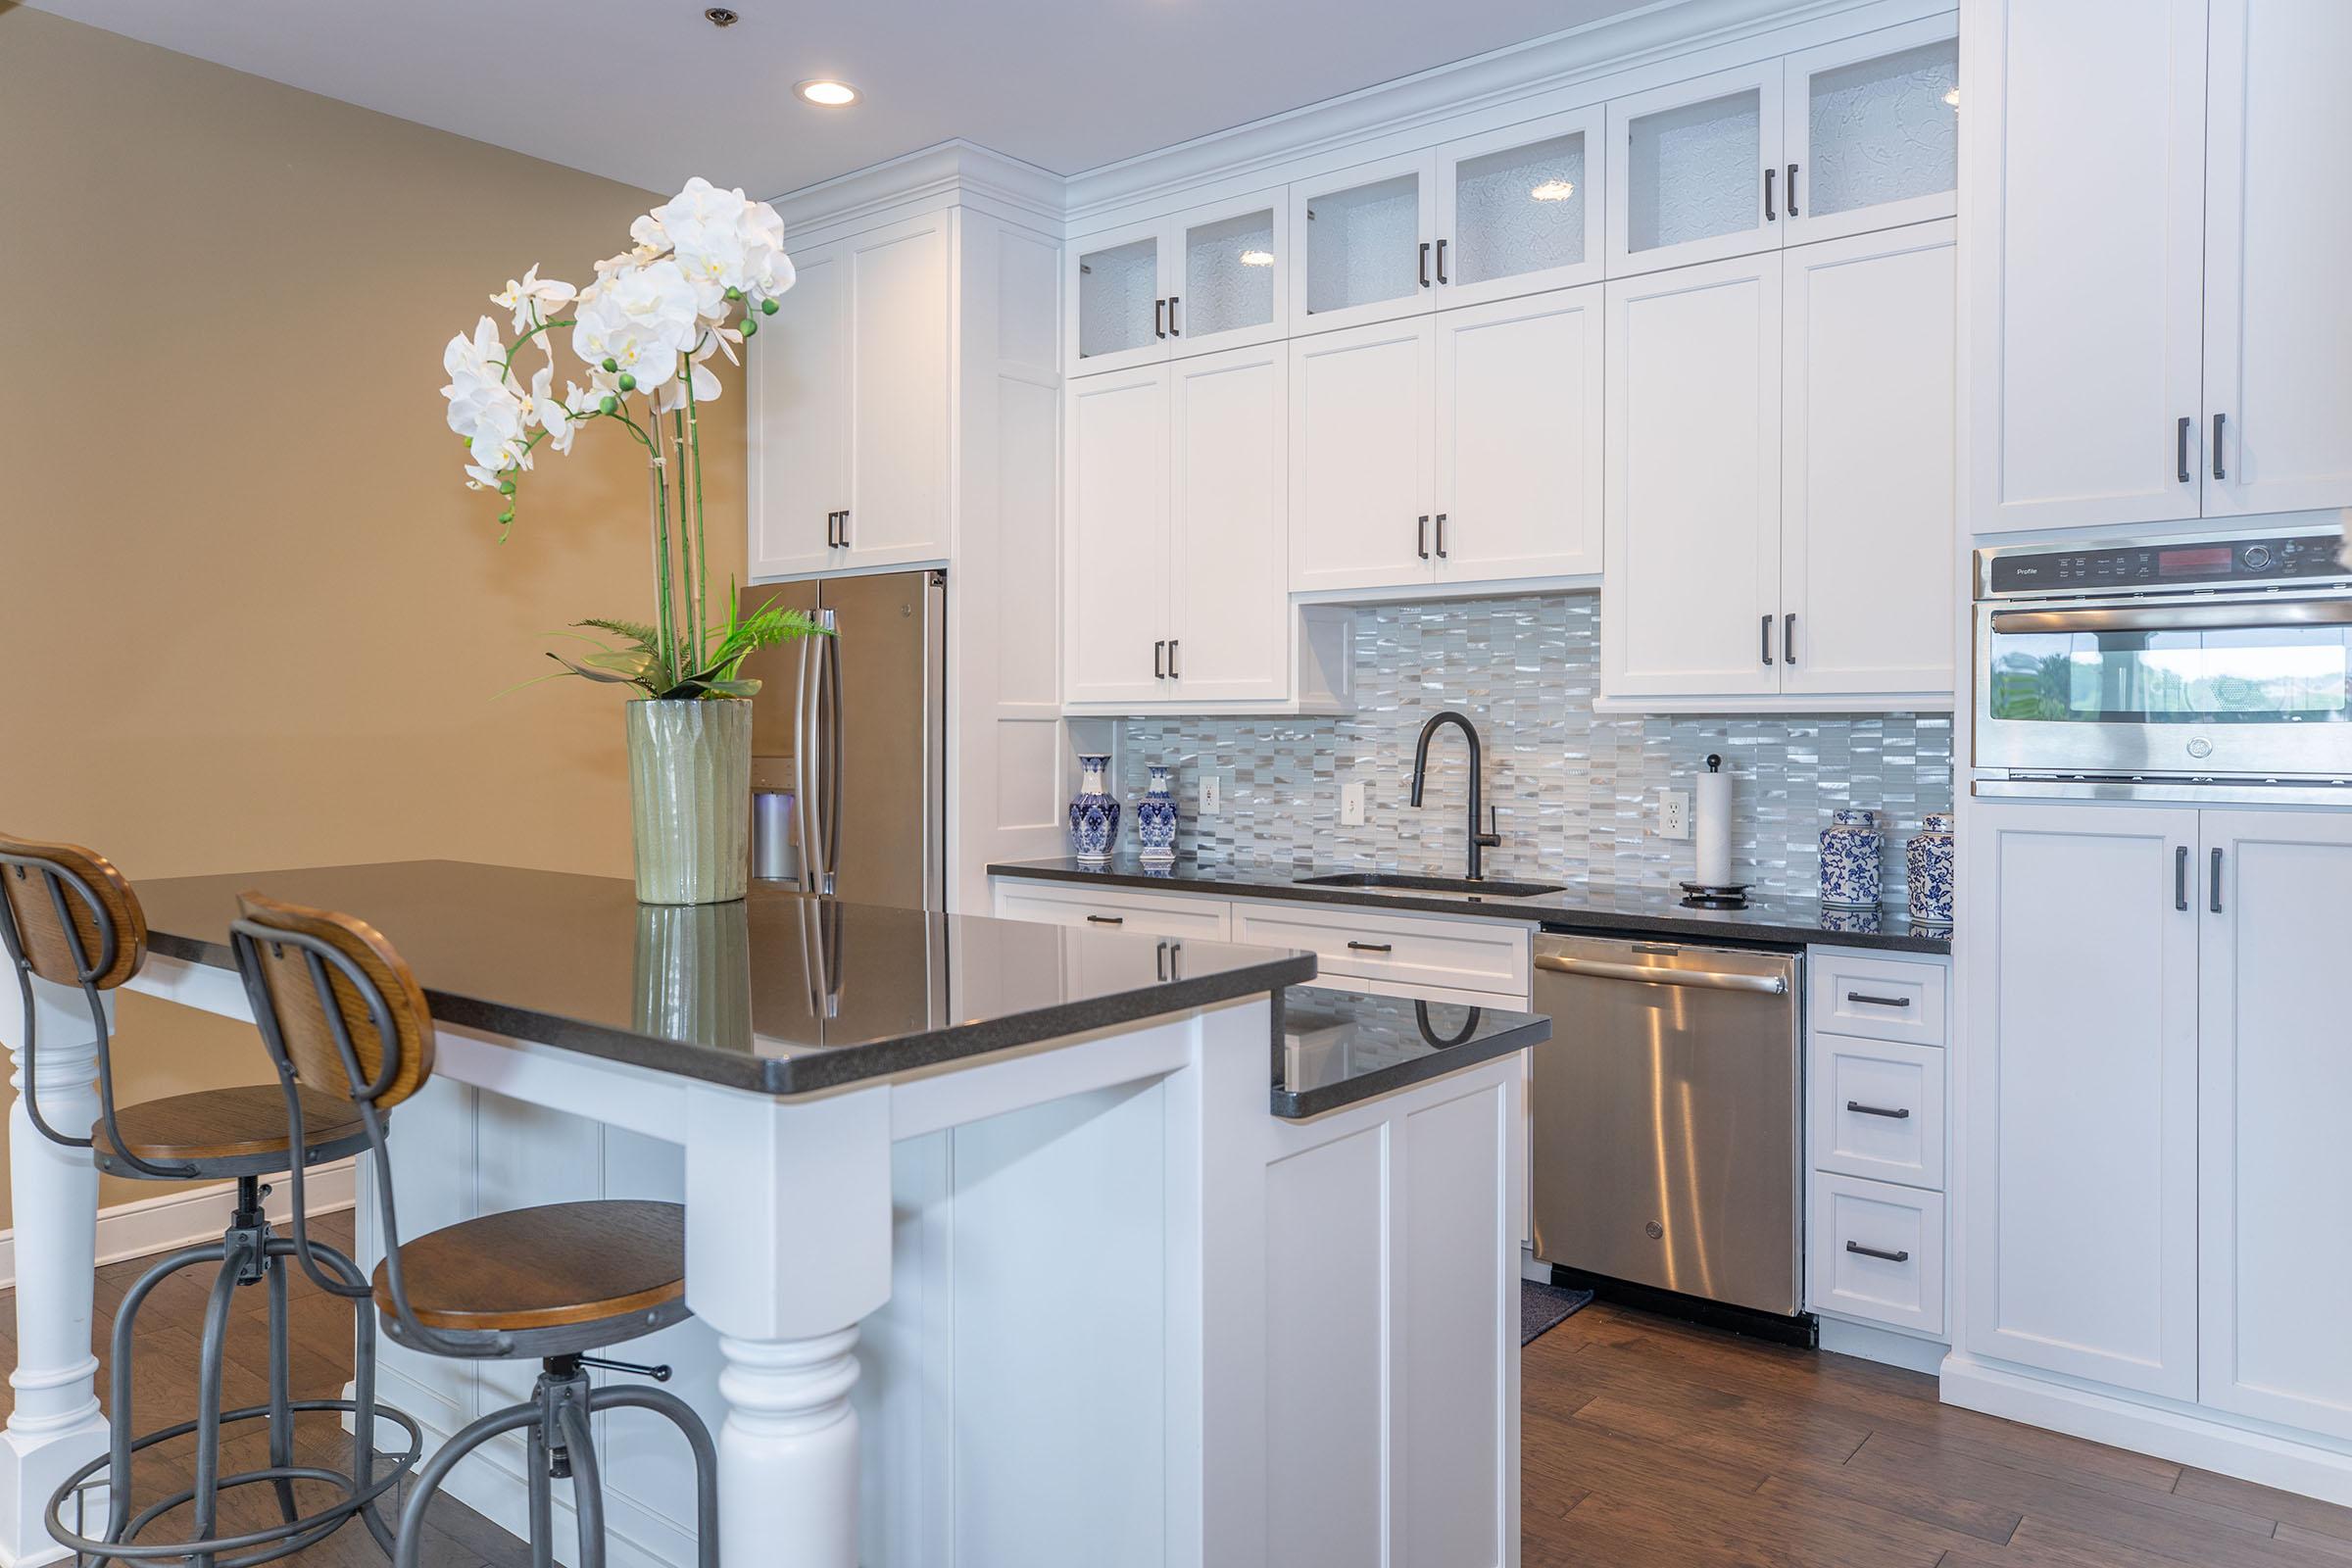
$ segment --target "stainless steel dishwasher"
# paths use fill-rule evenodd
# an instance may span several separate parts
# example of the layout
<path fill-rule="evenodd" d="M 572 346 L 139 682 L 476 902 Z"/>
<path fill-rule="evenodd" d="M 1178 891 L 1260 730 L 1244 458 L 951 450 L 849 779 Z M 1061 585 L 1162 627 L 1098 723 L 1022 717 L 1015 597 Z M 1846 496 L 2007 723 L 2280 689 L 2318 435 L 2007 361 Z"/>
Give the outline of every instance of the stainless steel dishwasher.
<path fill-rule="evenodd" d="M 1633 941 L 1542 933 L 1534 939 L 1534 1004 L 1553 1019 L 1553 1042 L 1533 1055 L 1533 1161 L 1535 1255 L 1566 1267 L 1780 1315 L 1801 1310 L 1799 1006 L 1802 954 L 1702 947 L 1669 940 Z"/>

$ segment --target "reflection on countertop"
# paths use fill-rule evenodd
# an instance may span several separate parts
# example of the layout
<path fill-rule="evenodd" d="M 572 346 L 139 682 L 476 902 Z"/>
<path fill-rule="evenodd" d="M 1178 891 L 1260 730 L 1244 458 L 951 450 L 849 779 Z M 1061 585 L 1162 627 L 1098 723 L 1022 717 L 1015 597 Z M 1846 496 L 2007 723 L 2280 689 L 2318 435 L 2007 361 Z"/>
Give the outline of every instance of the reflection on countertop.
<path fill-rule="evenodd" d="M 1291 988 L 1285 995 L 1272 1099 L 1274 1114 L 1290 1118 L 1313 1116 L 1548 1041 L 1553 1022 L 1543 1015 L 1503 1008 L 1395 998 L 1315 986 Z"/>

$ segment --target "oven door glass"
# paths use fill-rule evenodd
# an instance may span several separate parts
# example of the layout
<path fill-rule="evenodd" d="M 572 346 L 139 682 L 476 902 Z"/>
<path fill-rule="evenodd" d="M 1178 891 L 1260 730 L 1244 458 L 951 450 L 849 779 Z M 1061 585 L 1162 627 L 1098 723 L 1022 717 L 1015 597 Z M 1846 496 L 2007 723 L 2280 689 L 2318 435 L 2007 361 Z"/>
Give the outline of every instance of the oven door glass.
<path fill-rule="evenodd" d="M 1984 713 L 1992 721 L 2035 725 L 2323 725 L 2352 722 L 2352 625 L 2318 625 L 2186 629 L 2007 629 L 1994 617 Z"/>

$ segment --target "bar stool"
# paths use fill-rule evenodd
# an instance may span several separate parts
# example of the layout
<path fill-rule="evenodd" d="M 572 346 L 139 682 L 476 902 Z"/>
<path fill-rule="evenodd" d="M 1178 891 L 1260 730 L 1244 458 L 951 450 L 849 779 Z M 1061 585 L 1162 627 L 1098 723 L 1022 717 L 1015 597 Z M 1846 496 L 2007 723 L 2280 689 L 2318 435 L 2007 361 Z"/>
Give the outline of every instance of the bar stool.
<path fill-rule="evenodd" d="M 526 1433 L 531 1560 L 541 1568 L 552 1561 L 553 1479 L 572 1480 L 581 1568 L 601 1568 L 605 1560 L 601 1474 L 588 1418 L 618 1406 L 647 1409 L 674 1424 L 692 1449 L 697 1479 L 699 1564 L 717 1567 L 716 1458 L 708 1429 L 686 1402 L 663 1390 L 639 1386 L 592 1387 L 586 1372 L 595 1367 L 668 1379 L 669 1369 L 606 1360 L 590 1353 L 684 1320 L 684 1209 L 676 1203 L 615 1200 L 560 1203 L 487 1215 L 400 1242 L 383 1126 L 384 1113 L 423 1086 L 433 1067 L 433 1022 L 413 973 L 382 936 L 359 919 L 244 894 L 231 937 L 255 1015 L 282 1081 L 285 1110 L 300 1135 L 320 1097 L 359 1119 L 365 1144 L 376 1155 L 374 1190 L 385 1254 L 369 1285 L 356 1287 L 311 1270 L 322 1288 L 354 1298 L 371 1297 L 391 1340 L 419 1351 L 461 1359 L 539 1358 L 543 1364 L 530 1399 L 484 1415 L 459 1431 L 423 1465 L 400 1514 L 396 1568 L 416 1568 L 426 1508 L 451 1471 L 471 1451 L 510 1430 Z M 309 1268 L 301 1172 L 293 1173 L 295 1246 Z"/>
<path fill-rule="evenodd" d="M 202 1568 L 249 1568 L 314 1545 L 358 1515 L 389 1551 L 392 1535 L 371 1505 L 415 1467 L 421 1447 L 420 1430 L 406 1414 L 374 1402 L 373 1324 L 369 1313 L 356 1312 L 354 1398 L 295 1400 L 290 1396 L 286 1260 L 296 1244 L 275 1235 L 265 1213 L 263 1178 L 352 1155 L 368 1142 L 349 1108 L 316 1096 L 310 1134 L 297 1134 L 278 1087 L 228 1087 L 118 1107 L 104 994 L 134 976 L 148 953 L 145 916 L 129 884 L 108 860 L 82 848 L 0 837 L 0 940 L 15 967 L 24 1004 L 24 1100 L 32 1126 L 54 1143 L 90 1150 L 101 1172 L 138 1180 L 234 1179 L 238 1196 L 221 1242 L 178 1250 L 141 1276 L 125 1296 L 115 1318 L 110 1374 L 110 1451 L 74 1472 L 47 1501 L 48 1533 L 85 1560 L 183 1559 Z M 137 1312 L 164 1279 L 200 1263 L 217 1265 L 201 1334 L 196 1417 L 136 1438 L 132 1432 L 132 1365 Z M 35 978 L 82 991 L 96 1031 L 101 1115 L 86 1137 L 68 1136 L 43 1117 L 37 1097 Z M 225 1342 L 233 1295 L 257 1283 L 269 1290 L 269 1396 L 266 1405 L 220 1409 Z M 193 1432 L 197 1439 L 194 1484 L 134 1511 L 129 1485 L 133 1454 Z M 296 1413 L 351 1414 L 358 1435 L 349 1473 L 293 1462 Z M 217 1536 L 221 1492 L 266 1481 L 273 1487 L 281 1520 L 276 1526 Z M 220 1428 L 253 1419 L 268 1425 L 268 1465 L 228 1476 L 220 1474 Z M 106 1535 L 93 1541 L 65 1523 L 65 1507 L 102 1472 L 110 1494 Z M 378 1415 L 405 1428 L 411 1446 L 379 1473 L 369 1438 Z M 164 1514 L 191 1502 L 193 1536 L 185 1542 L 142 1542 L 140 1534 Z M 324 1482 L 343 1493 L 337 1502 L 305 1514 L 296 1503 L 295 1481 Z M 327 1265 L 353 1282 L 363 1278 L 351 1258 L 320 1247 Z"/>

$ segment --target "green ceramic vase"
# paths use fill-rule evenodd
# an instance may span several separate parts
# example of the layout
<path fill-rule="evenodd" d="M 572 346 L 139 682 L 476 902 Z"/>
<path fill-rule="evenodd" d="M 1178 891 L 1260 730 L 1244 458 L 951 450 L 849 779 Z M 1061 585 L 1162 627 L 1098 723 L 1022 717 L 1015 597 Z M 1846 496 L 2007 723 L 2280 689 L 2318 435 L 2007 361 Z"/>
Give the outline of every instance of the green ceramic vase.
<path fill-rule="evenodd" d="M 752 710 L 744 700 L 676 701 L 647 699 L 625 704 L 633 813 L 636 893 L 640 903 L 674 906 L 709 905 L 744 899 L 747 890 L 750 835 Z"/>

